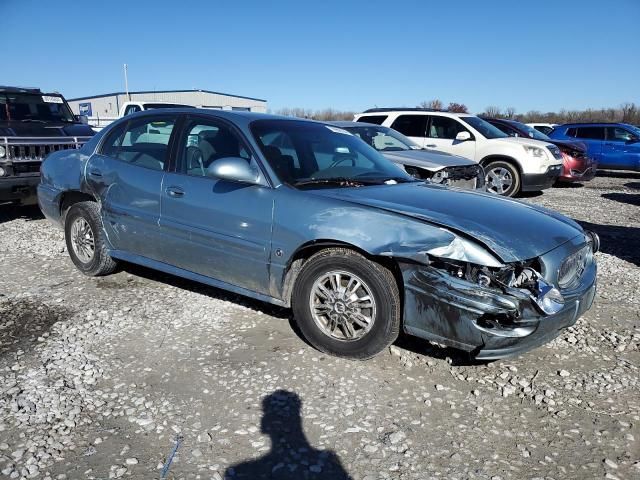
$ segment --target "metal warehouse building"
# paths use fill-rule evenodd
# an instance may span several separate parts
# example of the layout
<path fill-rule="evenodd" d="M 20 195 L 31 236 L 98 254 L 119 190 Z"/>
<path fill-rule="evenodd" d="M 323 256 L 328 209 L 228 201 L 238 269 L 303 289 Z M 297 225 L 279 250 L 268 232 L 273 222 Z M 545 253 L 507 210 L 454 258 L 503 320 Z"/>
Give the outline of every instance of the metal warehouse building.
<path fill-rule="evenodd" d="M 71 99 L 67 100 L 74 113 L 86 115 L 92 119 L 114 119 L 118 117 L 120 108 L 124 102 L 131 101 L 167 102 L 183 104 L 206 108 L 229 110 L 240 110 L 267 113 L 267 100 L 204 90 L 170 90 L 166 91 L 156 91 L 118 92 Z"/>

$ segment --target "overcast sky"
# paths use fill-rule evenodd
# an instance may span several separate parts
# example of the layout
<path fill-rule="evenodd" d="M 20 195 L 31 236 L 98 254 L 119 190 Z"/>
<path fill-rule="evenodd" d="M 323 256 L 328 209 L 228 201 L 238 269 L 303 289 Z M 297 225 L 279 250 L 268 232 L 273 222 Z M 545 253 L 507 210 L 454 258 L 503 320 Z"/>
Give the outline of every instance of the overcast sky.
<path fill-rule="evenodd" d="M 354 1 L 338 0 L 258 1 L 142 0 L 74 1 L 0 0 L 0 73 L 0 84 L 34 86 L 62 92 L 68 98 L 125 90 L 121 64 L 128 63 L 130 90 L 199 88 L 267 99 L 271 109 L 294 107 L 360 110 L 374 106 L 412 106 L 433 98 L 464 103 L 475 113 L 490 105 L 516 108 L 517 112 L 613 106 L 629 101 L 640 103 L 640 0 L 594 1 L 590 0 L 484 1 Z"/>

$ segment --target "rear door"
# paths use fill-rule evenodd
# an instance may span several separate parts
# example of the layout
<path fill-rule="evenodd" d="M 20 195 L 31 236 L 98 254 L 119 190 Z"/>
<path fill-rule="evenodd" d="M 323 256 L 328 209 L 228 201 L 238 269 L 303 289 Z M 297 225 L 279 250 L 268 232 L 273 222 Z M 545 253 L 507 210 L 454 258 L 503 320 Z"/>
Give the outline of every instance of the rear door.
<path fill-rule="evenodd" d="M 475 160 L 476 142 L 473 133 L 468 130 L 463 124 L 456 119 L 444 116 L 430 115 L 427 130 L 427 136 L 424 146 L 460 156 L 473 160 Z M 465 131 L 471 135 L 471 140 L 461 141 L 456 140 L 456 134 Z"/>
<path fill-rule="evenodd" d="M 604 166 L 603 158 L 602 154 L 603 150 L 603 145 L 605 138 L 605 126 L 586 126 L 584 127 L 577 127 L 576 130 L 575 137 L 585 143 L 588 149 L 588 155 L 596 160 L 600 164 Z"/>
<path fill-rule="evenodd" d="M 249 163 L 257 161 L 239 132 L 230 124 L 222 120 L 194 115 L 187 118 L 176 142 L 176 166 L 166 175 L 161 196 L 162 213 L 160 217 L 160 227 L 163 240 L 165 263 L 230 284 L 261 293 L 269 294 L 268 268 L 270 249 L 274 188 L 235 182 L 212 177 L 207 170 L 215 162 L 226 157 L 240 157 Z"/>
<path fill-rule="evenodd" d="M 633 133 L 622 127 L 616 126 L 610 126 L 606 128 L 606 139 L 602 148 L 602 166 L 606 166 L 619 168 L 638 169 L 638 157 L 640 154 L 640 144 L 637 137 Z"/>
<path fill-rule="evenodd" d="M 397 117 L 390 126 L 392 128 L 408 137 L 421 147 L 425 148 L 425 141 L 428 118 L 426 114 L 405 114 Z"/>
<path fill-rule="evenodd" d="M 101 200 L 101 209 L 105 231 L 111 244 L 116 250 L 157 260 L 162 259 L 157 237 L 159 232 L 160 202 L 163 178 L 168 161 L 169 145 L 177 118 L 177 115 L 156 115 L 142 117 L 119 123 L 107 134 L 98 152 L 89 159 L 85 175 L 87 183 Z"/>

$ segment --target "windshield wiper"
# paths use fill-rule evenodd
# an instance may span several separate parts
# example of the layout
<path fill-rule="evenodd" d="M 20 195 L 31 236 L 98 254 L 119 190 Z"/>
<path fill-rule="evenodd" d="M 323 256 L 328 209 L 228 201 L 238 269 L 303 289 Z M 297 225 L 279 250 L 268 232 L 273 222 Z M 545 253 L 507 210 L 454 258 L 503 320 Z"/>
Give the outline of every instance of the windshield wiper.
<path fill-rule="evenodd" d="M 32 122 L 47 123 L 46 121 L 38 119 L 22 119 L 21 122 Z"/>
<path fill-rule="evenodd" d="M 416 181 L 416 180 L 399 177 L 390 177 L 370 179 L 349 177 L 331 177 L 329 178 L 308 179 L 299 181 L 292 183 L 296 187 L 311 185 L 321 185 L 334 184 L 347 187 L 369 185 L 375 185 L 392 184 L 412 182 Z"/>
<path fill-rule="evenodd" d="M 334 184 L 342 186 L 350 186 L 373 185 L 377 185 L 383 183 L 383 181 L 377 180 L 372 180 L 358 179 L 351 177 L 332 177 L 328 178 L 322 178 L 301 180 L 293 183 L 296 187 L 309 185 L 313 185 Z"/>

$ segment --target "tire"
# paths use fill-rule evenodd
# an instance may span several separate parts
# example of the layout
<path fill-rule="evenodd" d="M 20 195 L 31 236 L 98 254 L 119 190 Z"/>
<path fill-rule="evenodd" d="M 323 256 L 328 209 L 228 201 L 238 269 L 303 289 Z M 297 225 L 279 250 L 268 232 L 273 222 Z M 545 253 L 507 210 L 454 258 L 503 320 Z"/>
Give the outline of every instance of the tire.
<path fill-rule="evenodd" d="M 503 161 L 492 161 L 484 166 L 487 191 L 503 196 L 513 197 L 519 193 L 521 188 L 521 177 L 517 168 L 511 163 Z M 506 179 L 510 180 L 508 187 L 504 184 Z"/>
<path fill-rule="evenodd" d="M 292 294 L 292 307 L 295 319 L 302 333 L 308 342 L 320 351 L 340 357 L 363 360 L 375 356 L 395 341 L 398 336 L 401 322 L 400 294 L 396 280 L 389 270 L 351 250 L 342 248 L 330 248 L 317 253 L 306 262 L 296 280 Z M 337 284 L 335 273 L 340 275 L 342 290 L 347 286 L 352 293 L 345 303 L 338 293 L 333 302 L 323 294 L 317 294 L 325 287 L 325 291 L 340 292 L 340 288 L 332 290 L 331 285 Z M 368 294 L 373 302 L 364 300 L 356 301 L 355 298 L 364 298 Z M 355 322 L 348 320 L 354 318 L 359 322 Z M 371 322 L 363 322 L 368 317 Z M 361 282 L 360 287 L 354 282 Z"/>
<path fill-rule="evenodd" d="M 84 274 L 88 276 L 99 276 L 111 274 L 117 268 L 117 263 L 108 255 L 102 225 L 99 205 L 95 202 L 85 201 L 71 205 L 65 216 L 65 239 L 68 253 L 75 266 Z M 77 237 L 84 244 L 78 247 Z M 93 250 L 90 248 L 93 243 Z"/>

